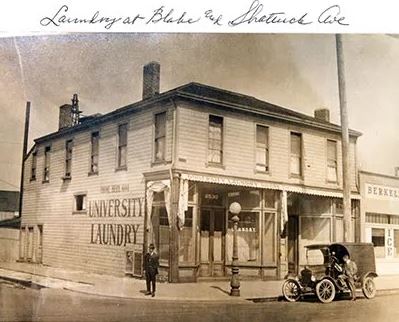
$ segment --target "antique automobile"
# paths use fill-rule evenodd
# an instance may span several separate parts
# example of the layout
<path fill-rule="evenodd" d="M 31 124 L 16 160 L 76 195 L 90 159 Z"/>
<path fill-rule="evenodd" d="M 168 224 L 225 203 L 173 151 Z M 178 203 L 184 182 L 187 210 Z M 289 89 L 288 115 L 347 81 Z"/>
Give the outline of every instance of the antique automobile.
<path fill-rule="evenodd" d="M 306 246 L 306 258 L 307 264 L 298 276 L 291 276 L 287 278 L 282 287 L 283 295 L 287 301 L 294 302 L 298 300 L 303 296 L 309 294 L 316 294 L 317 298 L 323 303 L 327 303 L 332 302 L 336 295 L 347 293 L 350 291 L 343 277 L 343 256 L 348 255 L 350 259 L 357 264 L 358 271 L 355 277 L 355 285 L 358 290 L 360 287 L 364 295 L 368 299 L 373 298 L 376 294 L 376 290 L 373 278 L 377 277 L 375 263 L 374 249 L 372 243 L 334 243 L 332 244 L 318 244 Z"/>

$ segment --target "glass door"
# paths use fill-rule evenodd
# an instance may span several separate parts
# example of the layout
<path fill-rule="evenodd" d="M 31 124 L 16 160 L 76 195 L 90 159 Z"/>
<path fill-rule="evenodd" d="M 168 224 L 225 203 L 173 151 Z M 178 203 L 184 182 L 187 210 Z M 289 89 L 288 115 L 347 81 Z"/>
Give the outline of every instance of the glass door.
<path fill-rule="evenodd" d="M 200 214 L 200 276 L 224 276 L 224 256 L 225 240 L 224 242 L 225 234 L 225 213 L 224 209 L 220 209 L 202 208 Z"/>

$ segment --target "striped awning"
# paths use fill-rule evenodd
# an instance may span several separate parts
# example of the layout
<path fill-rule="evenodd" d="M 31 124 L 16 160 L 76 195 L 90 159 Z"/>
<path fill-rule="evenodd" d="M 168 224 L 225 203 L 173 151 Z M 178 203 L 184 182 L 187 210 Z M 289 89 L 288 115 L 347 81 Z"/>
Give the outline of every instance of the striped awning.
<path fill-rule="evenodd" d="M 318 196 L 338 198 L 343 198 L 343 194 L 342 191 L 336 190 L 319 188 L 311 187 L 300 185 L 277 183 L 268 181 L 254 180 L 242 178 L 237 178 L 218 175 L 202 174 L 182 173 L 180 178 L 192 181 L 219 184 L 254 188 L 265 189 L 277 190 L 298 193 Z M 352 199 L 361 199 L 360 194 L 352 193 L 351 196 Z"/>

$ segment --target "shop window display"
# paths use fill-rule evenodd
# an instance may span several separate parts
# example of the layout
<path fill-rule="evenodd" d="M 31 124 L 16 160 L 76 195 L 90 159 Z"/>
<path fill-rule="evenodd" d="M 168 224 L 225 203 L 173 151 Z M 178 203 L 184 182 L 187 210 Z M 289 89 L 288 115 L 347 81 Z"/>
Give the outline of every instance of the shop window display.
<path fill-rule="evenodd" d="M 239 262 L 244 263 L 253 262 L 257 262 L 259 259 L 259 212 L 241 212 L 238 216 L 240 220 L 239 220 L 237 232 L 238 254 Z M 233 223 L 232 219 L 233 215 L 229 213 L 229 217 L 227 233 L 227 259 L 231 260 L 232 256 L 233 234 Z"/>

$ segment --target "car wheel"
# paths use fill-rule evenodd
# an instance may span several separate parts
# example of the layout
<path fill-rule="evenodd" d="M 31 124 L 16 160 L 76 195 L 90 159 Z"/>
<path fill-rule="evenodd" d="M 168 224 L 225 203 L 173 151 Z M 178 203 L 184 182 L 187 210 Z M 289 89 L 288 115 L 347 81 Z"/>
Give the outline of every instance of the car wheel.
<path fill-rule="evenodd" d="M 328 303 L 332 302 L 334 298 L 336 293 L 334 284 L 329 280 L 327 279 L 322 279 L 316 286 L 316 294 L 319 300 L 323 303 Z"/>
<path fill-rule="evenodd" d="M 367 299 L 371 299 L 375 297 L 376 293 L 376 289 L 374 281 L 372 277 L 367 277 L 363 280 L 362 287 L 362 291 L 364 295 Z"/>
<path fill-rule="evenodd" d="M 282 290 L 283 295 L 286 300 L 290 302 L 294 302 L 298 300 L 299 299 L 301 294 L 300 289 L 299 283 L 296 280 L 292 279 L 288 279 L 283 283 Z"/>

